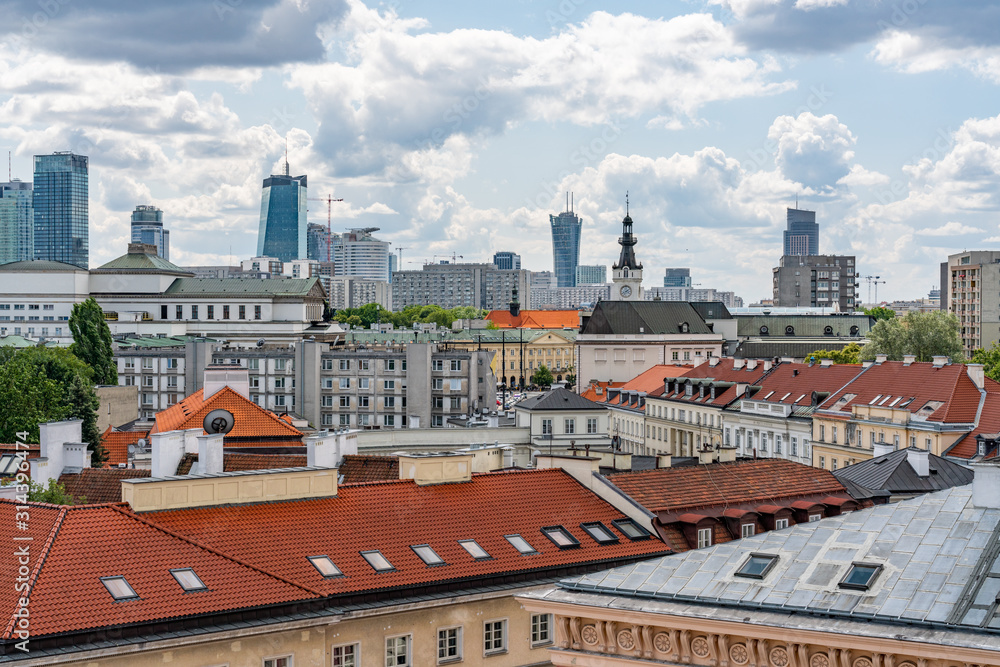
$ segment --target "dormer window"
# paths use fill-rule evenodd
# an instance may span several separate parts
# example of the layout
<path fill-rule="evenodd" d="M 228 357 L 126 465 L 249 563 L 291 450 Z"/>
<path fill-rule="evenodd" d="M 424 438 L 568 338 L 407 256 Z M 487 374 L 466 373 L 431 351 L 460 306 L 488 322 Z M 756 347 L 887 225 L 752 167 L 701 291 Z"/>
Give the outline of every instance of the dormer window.
<path fill-rule="evenodd" d="M 684 322 L 679 325 L 679 329 L 680 333 L 688 333 L 689 331 L 689 324 L 686 322 Z"/>

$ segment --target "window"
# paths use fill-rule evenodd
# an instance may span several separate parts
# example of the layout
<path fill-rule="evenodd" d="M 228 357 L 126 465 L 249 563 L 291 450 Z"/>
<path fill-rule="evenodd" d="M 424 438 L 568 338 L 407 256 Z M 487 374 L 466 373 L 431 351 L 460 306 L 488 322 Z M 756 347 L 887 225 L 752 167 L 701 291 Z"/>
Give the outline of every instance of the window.
<path fill-rule="evenodd" d="M 350 370 L 350 360 L 348 359 L 340 359 L 339 362 L 339 369 L 342 370 Z"/>
<path fill-rule="evenodd" d="M 548 434 L 552 434 L 552 419 L 542 419 L 542 434 L 544 435 Z"/>
<path fill-rule="evenodd" d="M 259 359 L 253 358 L 255 359 L 248 359 L 247 364 L 249 370 L 259 370 Z"/>
<path fill-rule="evenodd" d="M 454 627 L 452 628 L 443 628 L 438 630 L 438 662 L 459 661 L 462 657 L 461 653 L 462 643 L 461 637 L 462 633 L 462 627 Z"/>
<path fill-rule="evenodd" d="M 584 530 L 596 541 L 601 544 L 607 544 L 616 543 L 620 540 L 602 522 L 593 522 L 589 523 L 583 523 L 579 526 Z"/>
<path fill-rule="evenodd" d="M 789 522 L 788 518 L 779 518 L 775 520 L 775 530 L 780 530 L 788 528 Z"/>
<path fill-rule="evenodd" d="M 579 541 L 569 533 L 569 531 L 562 526 L 551 526 L 540 529 L 547 537 L 561 549 L 575 548 L 580 546 Z"/>
<path fill-rule="evenodd" d="M 822 516 L 822 515 L 818 513 L 808 514 L 808 522 L 815 522 L 820 520 Z"/>
<path fill-rule="evenodd" d="M 138 599 L 138 595 L 123 576 L 113 576 L 111 577 L 102 577 L 101 581 L 115 601 L 121 600 Z"/>
<path fill-rule="evenodd" d="M 842 588 L 861 590 L 868 590 L 882 569 L 882 565 L 853 562 L 844 579 L 838 584 Z"/>
<path fill-rule="evenodd" d="M 262 307 L 259 305 L 255 305 L 254 308 L 254 319 L 257 320 L 261 320 L 262 318 Z"/>
<path fill-rule="evenodd" d="M 491 559 L 491 557 L 473 538 L 468 540 L 459 540 L 458 542 L 474 559 L 479 560 Z"/>
<path fill-rule="evenodd" d="M 306 557 L 324 578 L 334 578 L 344 576 L 341 571 L 332 561 L 328 556 L 324 555 Z"/>
<path fill-rule="evenodd" d="M 339 425 L 344 426 L 350 426 L 350 414 L 340 414 L 339 417 Z"/>
<path fill-rule="evenodd" d="M 564 420 L 564 432 L 567 434 L 575 434 L 575 419 L 568 418 Z"/>
<path fill-rule="evenodd" d="M 383 403 L 385 408 L 395 408 L 395 396 L 388 396 L 383 398 Z"/>
<path fill-rule="evenodd" d="M 450 391 L 461 391 L 461 379 L 449 379 L 449 387 Z"/>
<path fill-rule="evenodd" d="M 287 369 L 287 359 L 275 359 L 275 371 L 283 371 Z"/>
<path fill-rule="evenodd" d="M 223 315 L 222 319 L 226 320 L 230 319 L 230 306 L 228 305 L 224 305 L 223 308 Z"/>
<path fill-rule="evenodd" d="M 339 381 L 339 388 L 342 389 L 349 389 L 350 387 L 350 378 L 340 378 Z"/>
<path fill-rule="evenodd" d="M 444 371 L 443 360 L 439 359 L 433 359 L 432 362 L 432 371 Z"/>
<path fill-rule="evenodd" d="M 587 418 L 587 434 L 596 434 L 598 427 L 598 418 Z"/>
<path fill-rule="evenodd" d="M 378 572 L 391 571 L 395 570 L 394 566 L 377 550 L 360 552 L 367 562 Z"/>
<path fill-rule="evenodd" d="M 285 387 L 285 378 L 276 378 L 274 381 L 274 385 L 275 389 L 284 389 Z"/>
<path fill-rule="evenodd" d="M 462 364 L 461 360 L 453 359 L 450 364 L 451 371 L 460 371 L 462 370 L 461 366 Z"/>
<path fill-rule="evenodd" d="M 175 309 L 176 311 L 176 315 L 175 319 L 179 320 L 183 319 L 183 306 L 181 305 L 177 305 Z"/>
<path fill-rule="evenodd" d="M 649 539 L 652 534 L 632 519 L 626 518 L 612 520 L 615 527 L 631 540 L 634 541 Z"/>
<path fill-rule="evenodd" d="M 356 667 L 360 664 L 359 660 L 360 648 L 359 644 L 348 644 L 350 645 L 334 646 L 332 652 L 333 657 L 332 662 L 333 667 Z"/>
<path fill-rule="evenodd" d="M 539 553 L 520 535 L 516 533 L 512 535 L 505 535 L 505 539 L 523 555 L 530 555 Z"/>
<path fill-rule="evenodd" d="M 153 376 L 142 376 L 142 386 L 149 388 L 153 387 Z"/>
<path fill-rule="evenodd" d="M 427 566 L 439 566 L 446 565 L 445 561 L 428 545 L 424 544 L 425 545 L 414 545 L 410 547 L 421 559 Z"/>
<path fill-rule="evenodd" d="M 191 308 L 191 320 L 195 320 L 199 319 L 199 309 L 198 305 L 192 305 Z"/>
<path fill-rule="evenodd" d="M 370 396 L 358 396 L 358 408 L 366 408 L 370 407 Z"/>
<path fill-rule="evenodd" d="M 263 667 L 291 667 L 291 656 L 283 656 L 279 657 L 266 658 L 263 662 Z"/>
<path fill-rule="evenodd" d="M 823 456 L 819 456 L 818 458 L 819 462 L 819 466 L 821 469 L 825 469 L 825 457 Z"/>
<path fill-rule="evenodd" d="M 366 359 L 360 359 L 359 362 L 359 370 L 366 370 L 364 371 L 370 370 L 370 360 Z"/>
<path fill-rule="evenodd" d="M 244 305 L 239 305 L 238 308 L 238 319 L 242 319 L 240 320 L 246 319 L 246 306 Z"/>
<path fill-rule="evenodd" d="M 819 429 L 819 439 L 822 441 L 826 440 L 825 439 L 825 426 L 820 424 Z"/>
<path fill-rule="evenodd" d="M 755 536 L 755 524 L 749 523 L 745 523 L 741 525 L 741 537 L 745 538 Z"/>
<path fill-rule="evenodd" d="M 384 363 L 384 370 L 389 371 L 394 371 L 395 369 L 395 360 L 385 360 Z"/>
<path fill-rule="evenodd" d="M 533 614 L 531 617 L 531 644 L 533 648 L 538 646 L 552 643 L 552 636 L 551 632 L 552 624 L 552 614 Z"/>
<path fill-rule="evenodd" d="M 364 377 L 359 379 L 359 389 L 366 390 L 370 389 L 370 378 Z"/>
<path fill-rule="evenodd" d="M 487 655 L 492 654 L 506 652 L 506 627 L 507 621 L 504 619 L 484 622 L 484 651 Z"/>
<path fill-rule="evenodd" d="M 697 548 L 704 548 L 712 545 L 712 528 L 702 528 L 697 530 Z"/>
<path fill-rule="evenodd" d="M 153 368 L 153 359 L 149 358 L 142 358 L 142 369 L 148 370 Z"/>
<path fill-rule="evenodd" d="M 777 563 L 779 557 L 773 554 L 751 553 L 747 559 L 737 571 L 735 575 L 750 578 L 763 579 Z"/>
<path fill-rule="evenodd" d="M 172 569 L 170 572 L 181 587 L 186 592 L 202 591 L 207 590 L 207 587 L 198 576 L 191 568 Z"/>
<path fill-rule="evenodd" d="M 384 380 L 383 382 L 383 386 L 384 390 L 394 390 L 395 388 L 395 380 Z"/>
<path fill-rule="evenodd" d="M 410 658 L 410 643 L 411 637 L 407 635 L 396 637 L 390 637 L 386 639 L 385 667 L 408 667 L 411 665 Z"/>
<path fill-rule="evenodd" d="M 350 397 L 343 395 L 339 397 L 339 407 L 344 408 L 350 408 Z"/>

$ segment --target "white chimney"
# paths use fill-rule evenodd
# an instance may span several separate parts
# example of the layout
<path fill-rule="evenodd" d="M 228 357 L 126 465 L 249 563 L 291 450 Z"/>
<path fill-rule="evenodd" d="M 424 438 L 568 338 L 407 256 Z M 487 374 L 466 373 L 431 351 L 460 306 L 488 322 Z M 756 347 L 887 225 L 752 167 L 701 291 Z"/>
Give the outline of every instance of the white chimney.
<path fill-rule="evenodd" d="M 225 387 L 228 386 L 244 397 L 249 398 L 249 370 L 239 365 L 215 364 L 206 367 L 204 373 L 203 398 L 207 399 Z"/>
<path fill-rule="evenodd" d="M 967 373 L 970 379 L 973 381 L 977 388 L 982 389 L 984 388 L 984 368 L 983 364 L 971 364 L 967 364 Z"/>
<path fill-rule="evenodd" d="M 755 370 L 759 362 L 755 359 L 748 359 L 746 362 L 746 370 L 749 371 Z"/>
<path fill-rule="evenodd" d="M 327 431 L 305 438 L 307 458 L 307 467 L 338 468 L 341 458 L 339 454 L 338 439 L 337 434 Z"/>
<path fill-rule="evenodd" d="M 63 444 L 63 470 L 70 469 L 75 472 L 84 468 L 90 468 L 90 457 L 86 443 L 67 442 Z"/>
<path fill-rule="evenodd" d="M 821 367 L 831 367 L 833 364 L 833 360 L 831 359 L 820 359 Z"/>
<path fill-rule="evenodd" d="M 893 452 L 895 450 L 894 445 L 886 443 L 875 443 L 873 446 L 873 458 L 877 458 Z"/>
<path fill-rule="evenodd" d="M 739 370 L 743 367 L 744 363 L 744 359 L 738 358 L 734 358 L 733 361 L 733 370 Z"/>
<path fill-rule="evenodd" d="M 770 359 L 763 361 L 763 369 L 766 373 L 766 371 L 770 371 L 772 367 L 772 362 Z"/>
<path fill-rule="evenodd" d="M 916 448 L 917 447 L 910 447 L 906 449 L 907 455 L 907 460 L 918 476 L 922 477 L 926 477 L 930 474 L 929 469 L 929 451 Z"/>
<path fill-rule="evenodd" d="M 151 477 L 158 478 L 176 476 L 179 463 L 185 453 L 198 453 L 197 439 L 204 432 L 200 429 L 193 429 L 169 431 L 150 435 L 151 459 L 150 463 Z"/>
<path fill-rule="evenodd" d="M 698 450 L 699 464 L 705 465 L 715 463 L 715 452 L 714 448 L 710 446 L 704 446 Z"/>
<path fill-rule="evenodd" d="M 886 362 L 887 360 L 887 355 L 885 354 L 876 354 L 875 357 L 875 363 L 877 364 L 881 364 Z"/>
<path fill-rule="evenodd" d="M 67 463 L 67 444 L 77 444 L 82 440 L 82 420 L 67 420 L 59 422 L 51 422 L 40 424 L 40 447 L 39 458 L 29 460 L 31 480 L 45 487 L 50 479 L 57 479 L 62 473 L 64 468 L 73 464 Z M 78 444 L 84 453 L 87 446 Z M 79 457 L 79 452 L 74 452 L 69 455 Z"/>
<path fill-rule="evenodd" d="M 903 362 L 906 366 L 912 364 L 916 362 L 916 355 L 911 354 L 903 355 Z"/>
<path fill-rule="evenodd" d="M 979 462 L 970 464 L 974 474 L 972 496 L 973 506 L 983 508 L 1000 509 L 1000 470 L 1000 466 L 992 463 Z"/>
<path fill-rule="evenodd" d="M 198 474 L 218 474 L 224 472 L 224 434 L 218 433 L 219 434 L 200 435 L 197 437 L 198 445 Z"/>
<path fill-rule="evenodd" d="M 947 365 L 949 361 L 949 357 L 942 355 L 937 355 L 932 357 L 932 362 L 935 367 L 941 367 Z"/>
<path fill-rule="evenodd" d="M 710 367 L 714 367 L 718 365 L 720 358 L 714 356 L 709 358 L 708 362 Z"/>

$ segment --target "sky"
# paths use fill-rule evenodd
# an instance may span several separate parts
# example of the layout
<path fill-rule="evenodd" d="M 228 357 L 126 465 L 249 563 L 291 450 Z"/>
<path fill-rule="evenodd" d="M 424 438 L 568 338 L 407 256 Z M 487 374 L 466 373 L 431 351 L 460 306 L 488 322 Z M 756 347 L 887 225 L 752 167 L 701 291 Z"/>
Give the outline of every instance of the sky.
<path fill-rule="evenodd" d="M 171 260 L 178 265 L 231 264 L 256 254 L 262 178 L 283 171 L 286 147 L 291 173 L 309 175 L 310 222 L 327 223 L 327 195 L 345 200 L 331 205 L 333 231 L 369 226 L 401 252 L 405 270 L 443 259 L 487 263 L 498 250 L 518 251 L 524 269 L 552 270 L 550 215 L 564 211 L 569 190 L 584 224 L 580 263 L 609 265 L 616 260 L 627 191 L 646 286 L 662 285 L 664 267 L 690 267 L 695 285 L 736 292 L 749 303 L 771 296 L 771 270 L 779 261 L 787 206 L 817 211 L 821 253 L 856 255 L 862 276 L 881 276 L 878 299 L 920 299 L 939 283 L 938 265 L 952 252 L 1000 248 L 1000 3 L 971 0 L 697 0 L 673 1 L 513 0 L 503 3 L 331 0 L 175 0 L 165 4 L 117 0 L 0 0 L 0 150 L 10 151 L 12 177 L 30 181 L 33 155 L 69 150 L 90 158 L 90 260 L 93 268 L 126 252 L 130 213 L 138 203 L 159 206 L 171 235 Z M 861 278 L 862 300 L 872 285 Z"/>

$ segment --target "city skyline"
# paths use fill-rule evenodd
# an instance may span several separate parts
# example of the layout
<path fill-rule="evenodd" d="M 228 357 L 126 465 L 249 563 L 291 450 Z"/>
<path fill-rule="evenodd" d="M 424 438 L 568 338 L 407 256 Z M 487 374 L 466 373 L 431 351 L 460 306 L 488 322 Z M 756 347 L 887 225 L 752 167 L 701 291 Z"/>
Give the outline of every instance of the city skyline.
<path fill-rule="evenodd" d="M 815 210 L 823 225 L 823 253 L 856 255 L 861 271 L 877 271 L 888 281 L 879 294 L 887 299 L 921 296 L 940 281 L 933 267 L 962 248 L 990 249 L 1000 242 L 994 191 L 1000 177 L 996 79 L 995 7 L 968 3 L 946 8 L 853 2 L 627 2 L 619 5 L 537 4 L 475 9 L 439 2 L 372 8 L 357 2 L 291 3 L 274 0 L 252 7 L 228 2 L 173 8 L 82 9 L 63 4 L 35 24 L 36 4 L 15 5 L 0 37 L 1 146 L 13 151 L 12 177 L 31 180 L 31 156 L 68 150 L 91 157 L 91 265 L 110 260 L 129 238 L 129 215 L 136 204 L 154 204 L 169 214 L 173 256 L 179 264 L 209 265 L 255 254 L 261 179 L 280 170 L 285 152 L 313 182 L 314 196 L 344 197 L 333 209 L 335 228 L 378 226 L 393 247 L 406 247 L 403 270 L 455 251 L 478 262 L 505 248 L 517 248 L 526 268 L 548 270 L 552 257 L 546 216 L 558 213 L 566 190 L 576 191 L 576 210 L 584 220 L 580 265 L 606 263 L 614 259 L 623 192 L 630 189 L 648 275 L 662 275 L 664 267 L 689 266 L 713 286 L 739 290 L 750 302 L 769 295 L 770 271 L 780 256 L 786 207 Z M 120 39 L 122 24 L 162 26 L 150 49 Z M 315 204 L 308 222 L 325 223 L 325 205 Z M 79 37 L 83 18 L 102 49 Z M 402 70 L 403 62 L 422 62 L 421 68 Z"/>

